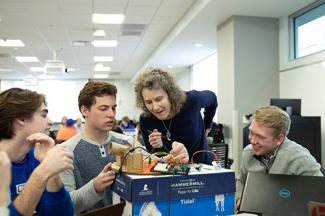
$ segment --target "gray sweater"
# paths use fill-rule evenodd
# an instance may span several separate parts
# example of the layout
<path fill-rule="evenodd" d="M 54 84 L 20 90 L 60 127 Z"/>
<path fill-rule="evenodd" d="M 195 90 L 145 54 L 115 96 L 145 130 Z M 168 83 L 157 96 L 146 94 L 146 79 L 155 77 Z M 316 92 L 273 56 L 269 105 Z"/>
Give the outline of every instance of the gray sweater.
<path fill-rule="evenodd" d="M 251 144 L 245 147 L 242 154 L 241 167 L 236 179 L 236 200 L 238 200 L 241 196 L 248 172 L 260 172 L 272 174 L 300 175 L 311 176 L 323 176 L 320 170 L 321 166 L 310 153 L 307 149 L 293 141 L 292 141 L 287 138 L 285 140 L 275 151 L 268 162 L 261 157 L 254 156 L 253 149 Z"/>
<path fill-rule="evenodd" d="M 112 203 L 112 193 L 109 187 L 102 193 L 97 193 L 93 186 L 93 180 L 109 162 L 115 162 L 115 155 L 114 155 L 108 151 L 108 143 L 115 142 L 123 144 L 129 143 L 124 140 L 121 140 L 111 135 L 107 137 L 105 144 L 101 145 L 91 140 L 82 137 L 80 133 L 63 143 L 68 146 L 69 150 L 74 153 L 74 171 L 68 170 L 61 173 L 60 176 L 64 185 L 66 190 L 70 192 L 71 199 L 74 205 L 74 211 L 77 216 L 81 212 L 99 208 L 113 204 Z"/>

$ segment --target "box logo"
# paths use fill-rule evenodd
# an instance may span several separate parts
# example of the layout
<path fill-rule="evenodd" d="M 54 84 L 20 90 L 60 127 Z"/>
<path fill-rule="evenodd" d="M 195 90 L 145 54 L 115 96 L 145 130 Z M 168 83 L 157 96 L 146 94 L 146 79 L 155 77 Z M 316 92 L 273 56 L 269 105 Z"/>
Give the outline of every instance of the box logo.
<path fill-rule="evenodd" d="M 153 193 L 153 191 L 149 188 L 147 184 L 145 184 L 144 183 L 143 188 L 139 193 L 140 196 L 148 195 L 152 195 Z"/>

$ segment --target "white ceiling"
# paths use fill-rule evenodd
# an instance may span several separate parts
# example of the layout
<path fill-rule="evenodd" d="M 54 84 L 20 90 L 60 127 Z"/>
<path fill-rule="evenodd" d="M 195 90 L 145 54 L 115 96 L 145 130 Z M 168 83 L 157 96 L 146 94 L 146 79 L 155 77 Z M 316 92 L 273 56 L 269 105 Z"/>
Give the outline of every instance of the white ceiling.
<path fill-rule="evenodd" d="M 216 52 L 216 26 L 222 23 L 232 15 L 240 15 L 270 17 L 281 17 L 292 13 L 313 2 L 312 0 L 182 0 L 49 0 L 0 0 L 0 39 L 20 39 L 25 43 L 25 47 L 17 48 L 0 47 L 0 79 L 23 79 L 27 74 L 40 75 L 30 71 L 29 67 L 40 67 L 44 66 L 45 61 L 53 58 L 53 51 L 57 50 L 57 58 L 64 61 L 67 68 L 76 68 L 76 70 L 60 76 L 61 79 L 85 79 L 92 78 L 94 73 L 93 69 L 95 64 L 93 60 L 93 55 L 112 55 L 115 60 L 103 65 L 111 67 L 110 79 L 131 79 L 140 70 L 148 66 L 167 68 L 170 64 L 174 68 L 187 67 Z M 124 13 L 126 16 L 124 24 L 146 24 L 143 32 L 138 36 L 122 36 L 123 25 L 96 25 L 91 22 L 92 13 Z M 118 46 L 114 48 L 95 48 L 89 43 L 96 38 L 92 34 L 94 29 L 105 28 L 107 36 L 101 39 L 118 40 Z M 20 63 L 15 60 L 15 56 L 36 56 L 40 59 L 41 63 Z M 83 47 L 74 46 L 73 41 L 87 41 L 87 45 Z M 201 48 L 194 47 L 197 42 L 205 45 Z"/>

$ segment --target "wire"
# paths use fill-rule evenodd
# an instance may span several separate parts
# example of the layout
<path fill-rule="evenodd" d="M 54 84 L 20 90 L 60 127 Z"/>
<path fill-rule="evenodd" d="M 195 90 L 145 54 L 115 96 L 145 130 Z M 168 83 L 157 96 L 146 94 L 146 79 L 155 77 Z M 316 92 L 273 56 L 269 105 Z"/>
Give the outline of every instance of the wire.
<path fill-rule="evenodd" d="M 123 170 L 123 164 L 124 164 L 126 159 L 129 154 L 135 151 L 135 150 L 140 148 L 141 149 L 149 153 L 149 154 L 151 153 L 146 150 L 148 149 L 145 149 L 145 148 L 141 146 L 136 146 L 138 147 L 131 148 L 124 156 L 121 161 L 120 167 L 118 171 L 119 174 L 122 174 Z"/>
<path fill-rule="evenodd" d="M 200 150 L 198 151 L 197 151 L 193 154 L 191 158 L 190 163 L 194 163 L 193 160 L 194 156 L 200 153 L 209 153 L 214 155 L 215 159 L 217 162 L 221 162 L 219 156 L 217 154 L 210 150 Z"/>
<path fill-rule="evenodd" d="M 165 137 L 166 136 L 161 135 L 161 137 L 171 148 L 172 146 L 173 141 L 169 138 Z M 169 148 L 168 150 L 167 148 L 164 144 L 163 142 L 162 144 L 162 148 L 163 148 L 168 152 L 169 152 Z M 148 130 L 147 131 L 148 133 L 152 133 L 154 131 Z"/>

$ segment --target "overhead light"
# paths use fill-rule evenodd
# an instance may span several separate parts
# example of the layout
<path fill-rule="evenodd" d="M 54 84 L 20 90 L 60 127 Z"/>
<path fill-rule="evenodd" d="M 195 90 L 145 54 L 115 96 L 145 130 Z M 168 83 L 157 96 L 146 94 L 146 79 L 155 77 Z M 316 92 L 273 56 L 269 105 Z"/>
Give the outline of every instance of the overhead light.
<path fill-rule="evenodd" d="M 182 59 L 186 59 L 188 57 L 186 55 L 182 55 L 180 56 Z"/>
<path fill-rule="evenodd" d="M 101 29 L 98 29 L 94 31 L 93 36 L 106 36 L 105 30 Z"/>
<path fill-rule="evenodd" d="M 0 68 L 0 72 L 11 72 L 13 70 L 5 68 Z"/>
<path fill-rule="evenodd" d="M 109 71 L 112 69 L 110 67 L 106 67 L 101 63 L 99 63 L 95 65 L 94 70 L 95 71 Z"/>
<path fill-rule="evenodd" d="M 17 61 L 22 62 L 39 62 L 39 59 L 35 56 L 17 56 L 16 59 Z"/>
<path fill-rule="evenodd" d="M 110 62 L 114 60 L 115 59 L 111 56 L 94 56 L 93 59 L 95 62 Z"/>
<path fill-rule="evenodd" d="M 93 41 L 92 42 L 93 46 L 96 47 L 116 47 L 118 43 L 117 40 L 95 40 Z"/>
<path fill-rule="evenodd" d="M 125 18 L 124 14 L 100 14 L 94 13 L 92 17 L 92 22 L 96 24 L 120 24 L 124 22 L 124 18 Z"/>
<path fill-rule="evenodd" d="M 34 72 L 45 72 L 45 68 L 43 67 L 30 67 L 30 70 Z"/>
<path fill-rule="evenodd" d="M 194 47 L 200 48 L 204 46 L 203 44 L 199 43 L 198 43 L 194 45 L 196 46 Z"/>
<path fill-rule="evenodd" d="M 16 40 L 4 39 L 0 39 L 0 46 L 3 47 L 23 47 L 26 45 L 20 40 Z"/>
<path fill-rule="evenodd" d="M 173 66 L 171 65 L 167 65 L 167 68 L 173 68 Z"/>
<path fill-rule="evenodd" d="M 322 61 L 322 66 L 325 67 L 325 61 Z"/>
<path fill-rule="evenodd" d="M 104 79 L 109 77 L 109 75 L 107 74 L 94 74 L 94 78 L 99 79 Z"/>

